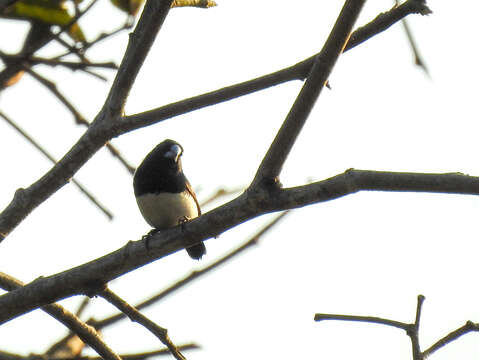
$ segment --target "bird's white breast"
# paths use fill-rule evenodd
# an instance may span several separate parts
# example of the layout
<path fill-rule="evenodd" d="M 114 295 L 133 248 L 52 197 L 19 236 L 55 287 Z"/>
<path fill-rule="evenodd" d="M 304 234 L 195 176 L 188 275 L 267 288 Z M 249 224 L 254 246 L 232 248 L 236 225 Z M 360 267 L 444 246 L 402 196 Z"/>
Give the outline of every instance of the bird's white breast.
<path fill-rule="evenodd" d="M 186 192 L 178 193 L 145 194 L 137 197 L 137 203 L 143 216 L 150 226 L 159 229 L 164 229 L 178 225 L 181 220 L 185 218 L 192 219 L 198 216 L 198 210 L 195 202 L 192 196 Z"/>

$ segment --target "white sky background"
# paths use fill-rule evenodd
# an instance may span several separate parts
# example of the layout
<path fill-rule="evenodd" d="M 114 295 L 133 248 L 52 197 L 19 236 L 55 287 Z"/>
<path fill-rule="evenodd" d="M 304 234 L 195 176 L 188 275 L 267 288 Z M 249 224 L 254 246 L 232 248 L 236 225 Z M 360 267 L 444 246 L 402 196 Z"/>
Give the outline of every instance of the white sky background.
<path fill-rule="evenodd" d="M 469 320 L 479 322 L 479 290 L 477 286 L 477 217 L 479 205 L 478 197 L 431 194 L 367 192 L 296 210 L 255 248 L 144 312 L 168 330 L 175 343 L 196 341 L 203 349 L 185 354 L 192 359 L 246 358 L 411 359 L 409 338 L 401 331 L 379 325 L 312 321 L 315 312 L 380 316 L 405 322 L 414 320 L 417 294 L 425 294 L 420 338 L 423 349 Z M 285 186 L 299 185 L 311 178 L 318 180 L 339 174 L 348 168 L 424 172 L 461 172 L 478 176 L 477 57 L 476 21 L 479 3 L 472 1 L 429 1 L 433 16 L 409 16 L 408 20 L 432 75 L 430 79 L 412 63 L 412 56 L 400 23 L 342 56 L 330 78 L 333 90 L 323 92 L 286 164 L 281 178 Z M 297 62 L 319 51 L 344 2 L 262 0 L 257 2 L 219 0 L 216 9 L 172 9 L 131 93 L 125 112 L 132 114 L 268 73 Z M 96 258 L 139 238 L 149 230 L 136 207 L 129 174 L 103 149 L 76 176 L 117 216 L 110 223 L 70 184 L 42 204 L 0 245 L 0 270 L 27 282 L 41 275 L 48 276 Z M 172 137 L 184 146 L 184 171 L 202 198 L 223 186 L 234 187 L 247 185 L 303 83 L 296 81 L 198 111 L 123 136 L 114 142 L 135 166 L 161 140 Z M 62 156 L 85 130 L 74 125 L 72 117 L 47 91 L 27 76 L 17 85 L 0 94 L 0 108 L 58 157 Z M 272 216 L 264 216 L 207 242 L 208 256 L 196 264 L 183 251 L 132 272 L 109 285 L 131 304 L 145 298 L 196 268 L 202 267 L 247 238 Z M 8 205 L 15 189 L 33 183 L 52 165 L 4 123 L 0 122 L 2 165 L 0 207 Z M 64 327 L 38 310 L 0 326 L 0 349 L 23 354 L 40 353 L 65 333 Z M 37 67 L 38 71 L 56 81 L 60 88 L 90 120 L 99 110 L 111 85 L 69 70 Z M 124 321 L 104 333 L 107 343 L 119 353 L 134 353 L 161 347 L 157 339 L 137 325 Z M 125 16 L 103 0 L 81 23 L 89 39 L 120 24 Z M 433 355 L 434 359 L 478 359 L 478 334 L 470 334 Z M 127 40 L 126 32 L 88 51 L 90 60 L 120 62 Z M 14 52 L 21 41 L 24 27 L 12 21 L 0 21 L 1 50 Z M 357 26 L 365 24 L 393 4 L 389 1 L 368 1 Z M 87 316 L 101 317 L 116 312 L 101 299 L 94 299 Z M 62 302 L 74 310 L 79 297 Z M 104 71 L 111 81 L 114 73 Z"/>

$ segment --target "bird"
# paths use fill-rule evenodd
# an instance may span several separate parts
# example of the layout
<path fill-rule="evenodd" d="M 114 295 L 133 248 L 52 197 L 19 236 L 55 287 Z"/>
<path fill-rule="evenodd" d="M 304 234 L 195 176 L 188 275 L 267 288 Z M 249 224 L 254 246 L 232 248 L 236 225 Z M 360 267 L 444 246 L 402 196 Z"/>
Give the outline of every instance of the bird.
<path fill-rule="evenodd" d="M 183 147 L 174 140 L 167 139 L 156 146 L 143 160 L 135 172 L 133 180 L 134 192 L 139 209 L 145 221 L 157 231 L 164 230 L 186 222 L 201 215 L 201 209 L 195 194 L 182 169 L 181 158 L 183 154 Z M 191 258 L 198 260 L 207 252 L 205 246 L 203 242 L 185 248 Z"/>

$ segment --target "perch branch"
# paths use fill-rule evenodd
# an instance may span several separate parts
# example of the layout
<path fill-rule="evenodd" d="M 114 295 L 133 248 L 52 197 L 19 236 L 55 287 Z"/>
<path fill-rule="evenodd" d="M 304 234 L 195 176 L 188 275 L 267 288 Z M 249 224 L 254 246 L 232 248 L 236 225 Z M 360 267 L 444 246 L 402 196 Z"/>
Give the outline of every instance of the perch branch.
<path fill-rule="evenodd" d="M 194 280 L 201 277 L 241 254 L 252 246 L 256 245 L 262 236 L 263 236 L 284 218 L 289 213 L 288 211 L 284 211 L 267 224 L 249 239 L 241 245 L 207 266 L 195 271 L 181 279 L 154 296 L 134 306 L 139 310 L 141 310 L 156 303 L 177 290 L 185 286 Z M 125 318 L 124 313 L 120 313 L 101 320 L 89 320 L 88 323 L 99 330 L 120 320 Z"/>
<path fill-rule="evenodd" d="M 216 236 L 248 220 L 270 212 L 301 207 L 334 199 L 363 190 L 392 191 L 401 192 L 406 191 L 479 195 L 479 178 L 456 173 L 446 174 L 424 174 L 366 171 L 350 169 L 344 173 L 328 179 L 297 187 L 281 189 L 269 192 L 245 192 L 233 200 L 202 215 L 185 224 L 158 233 L 148 238 L 149 250 L 145 246 L 145 240 L 131 241 L 121 248 L 100 258 L 60 273 L 36 280 L 19 289 L 0 296 L 0 324 L 41 306 L 74 295 L 91 293 L 93 285 L 104 284 L 132 270 L 192 245 Z"/>

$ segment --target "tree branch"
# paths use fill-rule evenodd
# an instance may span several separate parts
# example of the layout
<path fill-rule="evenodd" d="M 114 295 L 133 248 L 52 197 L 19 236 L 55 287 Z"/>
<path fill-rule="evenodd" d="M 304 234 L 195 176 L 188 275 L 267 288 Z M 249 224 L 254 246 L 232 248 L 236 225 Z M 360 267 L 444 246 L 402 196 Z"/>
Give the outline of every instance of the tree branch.
<path fill-rule="evenodd" d="M 316 57 L 314 61 L 310 72 L 298 96 L 259 167 L 251 185 L 251 189 L 255 190 L 259 187 L 273 185 L 279 186 L 279 175 L 284 163 L 313 108 L 315 103 L 328 79 L 336 62 L 343 50 L 350 36 L 353 27 L 366 0 L 347 0 L 326 42 L 321 51 Z"/>
<path fill-rule="evenodd" d="M 408 327 L 407 333 L 411 340 L 413 359 L 416 360 L 423 360 L 424 358 L 420 348 L 419 339 L 419 327 L 421 314 L 422 310 L 422 306 L 425 299 L 424 295 L 418 295 L 415 322 Z"/>
<path fill-rule="evenodd" d="M 0 111 L 0 117 L 2 118 L 22 136 L 48 159 L 53 163 L 56 164 L 56 159 L 34 139 L 5 114 Z M 74 178 L 72 178 L 71 181 L 99 210 L 103 212 L 106 217 L 110 220 L 114 219 L 113 218 L 113 214 L 103 205 L 98 201 L 94 195 L 89 192 L 83 185 Z"/>
<path fill-rule="evenodd" d="M 66 309 L 57 304 L 49 304 L 42 307 L 42 310 L 47 313 L 60 322 L 76 334 L 87 344 L 106 360 L 121 360 L 121 358 L 112 351 L 100 337 L 94 328 L 84 323 L 77 317 Z M 24 285 L 22 282 L 0 271 L 0 287 L 8 291 L 15 291 L 15 289 L 21 289 Z"/>
<path fill-rule="evenodd" d="M 282 82 L 303 78 L 308 74 L 313 58 L 281 71 L 210 93 L 165 106 L 156 110 L 128 117 L 123 117 L 120 122 L 111 120 L 119 115 L 118 112 L 122 107 L 126 96 L 138 70 L 134 63 L 142 63 L 143 59 L 135 54 L 136 46 L 129 45 L 117 76 L 114 87 L 122 89 L 122 84 L 127 85 L 128 90 L 123 88 L 121 98 L 117 97 L 115 101 L 114 111 L 107 116 L 109 105 L 105 105 L 102 111 L 97 115 L 97 119 L 109 118 L 109 121 L 94 121 L 92 125 L 88 130 L 65 156 L 46 174 L 27 189 L 19 189 L 11 202 L 0 215 L 0 242 L 34 209 L 65 184 L 108 140 L 132 130 L 152 124 L 173 116 L 214 104 L 265 88 Z M 385 29 L 385 19 L 391 19 L 390 25 L 397 20 L 398 9 L 403 9 L 401 14 L 408 13 L 420 12 L 420 8 L 413 4 L 422 3 L 417 0 L 409 0 L 404 4 L 388 12 L 388 16 L 382 16 L 378 29 L 379 33 Z M 134 37 L 146 37 L 150 44 L 153 30 L 158 31 L 158 22 L 144 22 L 141 17 Z M 153 2 L 153 6 L 160 5 L 159 1 L 149 0 L 145 9 L 151 10 L 148 3 Z M 354 41 L 365 41 L 361 37 L 357 36 Z M 134 70 L 134 75 L 127 72 L 130 67 Z M 161 3 L 161 9 L 167 11 L 165 4 Z M 363 32 L 364 36 L 371 36 L 371 32 Z M 372 22 L 367 28 L 375 28 Z M 143 57 L 147 54 L 143 51 L 139 54 Z M 106 104 L 111 103 L 108 99 Z"/>
<path fill-rule="evenodd" d="M 290 212 L 284 211 L 267 224 L 249 239 L 237 248 L 229 252 L 210 264 L 198 270 L 193 271 L 192 273 L 177 281 L 154 296 L 134 306 L 139 310 L 141 310 L 156 303 L 177 290 L 187 285 L 193 281 L 214 270 L 239 255 L 252 246 L 257 245 L 261 237 L 274 227 L 278 223 Z M 110 325 L 126 317 L 123 313 L 117 314 L 101 320 L 90 320 L 86 323 L 93 326 L 98 330 Z"/>
<path fill-rule="evenodd" d="M 31 56 L 38 50 L 47 44 L 54 39 L 60 39 L 59 37 L 62 33 L 68 29 L 74 24 L 85 14 L 89 11 L 98 0 L 92 0 L 86 7 L 83 11 L 75 15 L 69 23 L 61 26 L 59 31 L 55 33 L 48 34 L 48 36 L 39 38 L 38 40 L 31 44 L 29 44 L 28 49 L 24 49 L 22 52 L 23 59 L 27 60 Z M 21 71 L 23 66 L 24 66 L 23 61 L 19 58 L 18 60 L 12 63 L 8 63 L 5 69 L 0 72 L 0 91 L 4 89 L 5 85 L 11 77 Z"/>
<path fill-rule="evenodd" d="M 269 88 L 276 85 L 295 80 L 304 80 L 310 71 L 315 58 L 318 53 L 294 65 L 257 78 L 186 99 L 144 112 L 124 117 L 122 121 L 111 124 L 111 130 L 115 132 L 113 136 L 118 136 L 130 131 L 157 123 L 170 118 L 196 110 Z M 430 12 L 424 1 L 409 0 L 399 6 L 378 16 L 368 24 L 357 29 L 351 36 L 344 50 L 348 51 L 385 30 L 408 15 L 419 13 L 424 15 Z"/>
<path fill-rule="evenodd" d="M 335 320 L 342 321 L 365 322 L 389 326 L 401 329 L 407 331 L 409 324 L 393 320 L 378 317 L 370 316 L 345 315 L 337 314 L 331 314 L 317 313 L 314 317 L 314 321 Z"/>
<path fill-rule="evenodd" d="M 158 325 L 142 314 L 136 309 L 121 298 L 109 289 L 106 287 L 96 294 L 113 305 L 127 316 L 134 322 L 138 323 L 144 327 L 157 337 L 170 351 L 177 360 L 186 360 L 186 358 L 182 355 L 178 349 L 169 338 L 167 329 L 164 328 Z"/>
<path fill-rule="evenodd" d="M 134 31 L 130 36 L 126 52 L 102 110 L 97 118 L 98 122 L 105 118 L 109 122 L 116 120 L 122 115 L 126 100 L 138 73 L 170 9 L 172 0 L 161 0 L 151 1 L 146 2 L 145 6 L 137 26 Z M 104 112 L 108 115 L 105 117 L 101 116 Z"/>
<path fill-rule="evenodd" d="M 439 340 L 426 350 L 422 354 L 424 359 L 428 357 L 433 353 L 455 340 L 464 335 L 470 332 L 479 332 L 479 323 L 474 323 L 471 321 L 467 321 L 465 325 L 453 331 L 444 337 Z"/>
<path fill-rule="evenodd" d="M 77 124 L 89 127 L 90 123 L 76 108 L 62 93 L 57 87 L 55 83 L 44 77 L 39 74 L 29 67 L 23 68 L 36 80 L 41 84 L 47 88 L 70 112 L 73 116 Z M 134 173 L 135 169 L 124 157 L 121 153 L 111 142 L 107 142 L 106 146 L 112 156 L 116 157 L 120 162 L 127 170 L 132 176 Z"/>
<path fill-rule="evenodd" d="M 277 190 L 269 192 L 245 192 L 233 200 L 185 224 L 158 233 L 148 238 L 149 248 L 145 244 L 145 240 L 131 241 L 123 247 L 98 259 L 46 278 L 40 278 L 22 288 L 0 296 L 0 324 L 24 313 L 49 303 L 74 295 L 91 293 L 99 286 L 132 270 L 192 245 L 216 236 L 246 221 L 266 213 L 305 206 L 310 204 L 327 201 L 363 190 L 404 191 L 465 194 L 479 195 L 479 177 L 473 177 L 455 173 L 449 174 L 421 174 L 349 170 L 344 173 L 328 179 L 302 186 Z"/>

